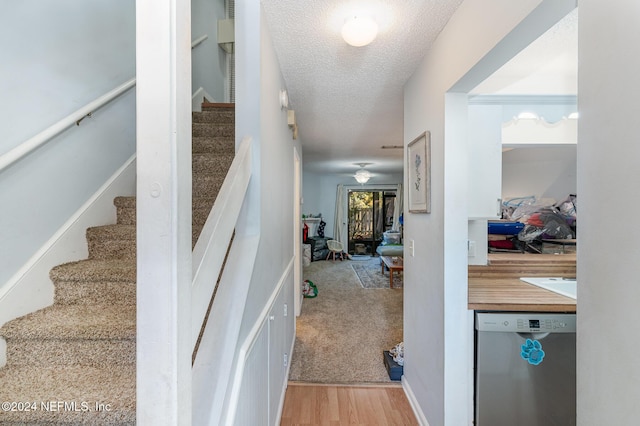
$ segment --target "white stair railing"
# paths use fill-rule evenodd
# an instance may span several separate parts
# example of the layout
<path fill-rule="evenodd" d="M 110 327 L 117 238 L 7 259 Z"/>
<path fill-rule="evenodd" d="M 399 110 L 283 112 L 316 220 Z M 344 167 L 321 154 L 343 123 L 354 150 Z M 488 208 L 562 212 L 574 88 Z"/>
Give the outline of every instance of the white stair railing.
<path fill-rule="evenodd" d="M 251 138 L 245 138 L 241 143 L 231 166 L 193 251 L 193 264 L 191 337 L 192 347 L 198 346 L 192 369 L 192 422 L 199 425 L 218 424 L 222 415 L 232 380 L 231 373 L 236 353 L 243 314 L 259 243 L 259 235 L 248 235 L 240 230 L 235 235 L 225 264 L 227 250 L 242 209 L 251 175 Z M 216 283 L 224 265 L 224 272 L 216 288 Z M 207 314 L 214 291 L 215 295 L 209 314 Z"/>
<path fill-rule="evenodd" d="M 69 115 L 49 127 L 6 153 L 0 156 L 0 171 L 8 167 L 18 161 L 49 141 L 54 137 L 75 124 L 78 125 L 85 117 L 89 116 L 98 109 L 110 102 L 136 85 L 136 78 L 131 79 L 91 102 Z"/>
<path fill-rule="evenodd" d="M 200 333 L 219 274 L 222 268 L 227 249 L 239 216 L 251 175 L 251 139 L 246 138 L 241 143 L 202 230 L 193 251 L 192 300 L 192 324 L 191 343 L 194 348 Z"/>

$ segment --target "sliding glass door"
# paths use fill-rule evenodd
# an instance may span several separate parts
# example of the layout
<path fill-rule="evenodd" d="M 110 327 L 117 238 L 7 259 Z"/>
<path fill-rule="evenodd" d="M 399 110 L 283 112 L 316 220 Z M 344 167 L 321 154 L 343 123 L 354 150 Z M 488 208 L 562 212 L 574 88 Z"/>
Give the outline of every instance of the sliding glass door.
<path fill-rule="evenodd" d="M 348 253 L 356 255 L 370 255 L 375 254 L 376 247 L 382 242 L 383 232 L 391 229 L 393 224 L 393 216 L 395 201 L 395 191 L 387 191 L 372 189 L 366 190 L 349 190 L 348 199 Z"/>

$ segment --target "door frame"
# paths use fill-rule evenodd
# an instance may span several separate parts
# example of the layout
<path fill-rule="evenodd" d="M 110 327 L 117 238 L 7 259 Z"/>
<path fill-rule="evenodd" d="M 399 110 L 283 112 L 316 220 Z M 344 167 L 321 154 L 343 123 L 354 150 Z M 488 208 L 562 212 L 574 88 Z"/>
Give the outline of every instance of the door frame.
<path fill-rule="evenodd" d="M 294 311 L 296 317 L 300 315 L 303 298 L 302 287 L 302 221 L 301 216 L 302 193 L 301 189 L 302 185 L 302 163 L 300 154 L 297 147 L 293 146 L 293 167 L 294 171 L 293 190 L 293 215 L 294 261 Z"/>
<path fill-rule="evenodd" d="M 396 191 L 396 195 L 397 197 L 398 184 L 368 184 L 363 185 L 343 185 L 343 221 L 340 225 L 341 229 L 341 235 L 346 236 L 347 242 L 347 248 L 349 236 L 348 231 L 348 222 L 349 221 L 348 212 L 349 193 L 352 191 L 366 191 L 373 192 L 377 190 L 380 191 Z"/>

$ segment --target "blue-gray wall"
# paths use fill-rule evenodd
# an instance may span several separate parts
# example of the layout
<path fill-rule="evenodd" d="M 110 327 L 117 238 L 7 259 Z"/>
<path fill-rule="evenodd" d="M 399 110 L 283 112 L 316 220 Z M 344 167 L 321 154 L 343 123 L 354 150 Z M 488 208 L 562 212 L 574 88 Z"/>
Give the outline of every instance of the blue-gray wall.
<path fill-rule="evenodd" d="M 192 50 L 192 94 L 201 88 L 213 98 L 208 101 L 223 102 L 229 101 L 225 97 L 225 79 L 227 75 L 225 53 L 217 44 L 217 28 L 218 20 L 225 18 L 224 0 L 192 0 L 191 8 L 192 41 L 207 34 L 208 38 Z"/>
<path fill-rule="evenodd" d="M 0 51 L 3 57 L 0 72 L 0 123 L 3 135 L 0 139 L 0 155 L 5 153 L 92 101 L 135 76 L 135 1 L 94 0 L 87 2 L 68 0 L 27 0 L 19 2 L 4 2 L 0 22 Z M 0 289 L 16 272 L 56 231 L 135 151 L 135 92 L 131 90 L 84 120 L 79 127 L 74 126 L 56 137 L 29 156 L 0 173 Z"/>

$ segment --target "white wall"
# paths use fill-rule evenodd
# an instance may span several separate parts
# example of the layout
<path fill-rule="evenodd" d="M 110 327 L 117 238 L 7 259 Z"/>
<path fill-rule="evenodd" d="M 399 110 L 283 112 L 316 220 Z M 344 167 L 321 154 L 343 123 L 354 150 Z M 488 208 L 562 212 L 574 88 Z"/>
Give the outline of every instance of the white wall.
<path fill-rule="evenodd" d="M 279 107 L 279 91 L 286 88 L 272 43 L 270 33 L 262 14 L 262 9 L 259 2 L 242 1 L 236 3 L 236 29 L 237 47 L 242 51 L 237 51 L 236 122 L 236 141 L 248 135 L 253 137 L 254 172 L 250 184 L 247 202 L 253 212 L 258 212 L 258 216 L 241 218 L 248 226 L 249 232 L 260 232 L 260 243 L 238 342 L 243 342 L 258 320 L 272 293 L 285 274 L 294 256 L 293 247 L 294 226 L 299 226 L 300 222 L 294 219 L 294 163 L 293 146 L 300 152 L 300 140 L 294 140 L 287 124 L 287 112 Z M 284 341 L 269 343 L 289 352 L 294 338 L 295 314 L 286 317 L 281 337 Z M 283 286 L 283 300 L 293 301 L 293 284 Z M 279 380 L 281 390 L 287 381 L 283 370 L 278 377 L 270 377 L 270 388 L 275 389 L 273 380 Z M 253 410 L 253 401 L 240 400 L 238 411 Z M 270 400 L 280 401 L 279 396 L 262 389 Z M 293 273 L 286 279 L 293 280 Z"/>
<path fill-rule="evenodd" d="M 500 209 L 499 202 L 501 198 L 502 158 L 502 125 L 501 118 L 502 108 L 498 105 L 469 105 L 467 111 L 468 157 L 468 217 L 473 218 L 497 218 Z"/>
<path fill-rule="evenodd" d="M 260 15 L 260 24 L 256 29 L 260 31 L 260 88 L 259 98 L 254 93 L 238 93 L 238 105 L 242 102 L 254 102 L 259 99 L 259 132 L 255 137 L 257 141 L 260 166 L 260 173 L 254 178 L 259 187 L 261 246 L 246 311 L 249 320 L 256 308 L 262 308 L 264 302 L 293 256 L 293 152 L 293 145 L 299 146 L 300 140 L 293 140 L 291 132 L 288 127 L 286 110 L 281 110 L 278 100 L 279 91 L 286 87 L 278 63 L 267 26 Z M 239 125 L 236 138 L 241 137 L 245 132 Z"/>
<path fill-rule="evenodd" d="M 225 19 L 224 0 L 192 0 L 191 5 L 191 27 L 192 41 L 207 34 L 208 38 L 192 50 L 192 93 L 201 88 L 214 99 L 207 99 L 211 102 L 227 102 L 225 95 L 226 61 L 226 54 L 217 44 L 217 24 L 219 19 Z"/>
<path fill-rule="evenodd" d="M 552 198 L 558 201 L 562 201 L 570 194 L 576 194 L 577 190 L 576 172 L 577 162 L 577 146 L 568 146 L 519 148 L 504 152 L 502 156 L 502 191 L 503 199 L 533 195 L 545 198 Z"/>
<path fill-rule="evenodd" d="M 131 0 L 115 2 L 107 0 L 80 2 L 71 0 L 51 1 L 28 0 L 21 2 L 5 2 L 0 19 L 0 47 L 3 57 L 0 73 L 0 123 L 4 134 L 0 141 L 0 153 L 6 152 L 83 106 L 135 76 L 135 2 Z M 79 127 L 72 127 L 26 158 L 0 173 L 0 197 L 3 207 L 0 212 L 0 286 L 4 285 L 55 232 L 135 151 L 135 94 L 133 89 L 84 120 Z"/>
<path fill-rule="evenodd" d="M 448 91 L 466 93 L 571 10 L 576 3 L 568 1 L 550 1 L 466 0 L 452 18 L 425 59 L 405 86 L 405 144 L 425 130 L 430 130 L 432 139 L 432 214 L 408 214 L 405 218 L 405 245 L 409 239 L 415 239 L 415 257 L 405 258 L 405 287 L 404 326 L 405 358 L 404 379 L 412 401 L 431 426 L 472 424 L 471 342 L 472 324 L 467 308 L 467 240 L 466 184 L 467 152 L 466 137 L 452 119 L 462 116 L 458 111 L 466 107 L 458 95 L 444 95 Z M 501 41 L 508 33 L 509 39 Z"/>
<path fill-rule="evenodd" d="M 323 218 L 326 223 L 325 232 L 326 236 L 334 236 L 335 213 L 336 195 L 337 185 L 341 184 L 346 185 L 358 185 L 353 176 L 348 176 L 326 174 L 310 172 L 303 172 L 303 196 L 304 202 L 302 206 L 302 213 L 316 215 L 321 213 Z M 367 187 L 373 187 L 377 184 L 382 185 L 395 185 L 402 183 L 403 177 L 402 172 L 393 174 L 383 174 L 379 173 L 372 177 L 367 183 Z"/>
<path fill-rule="evenodd" d="M 578 238 L 578 276 L 577 397 L 578 413 L 577 424 L 585 426 L 636 424 L 640 415 L 638 392 L 640 385 L 640 342 L 637 337 L 637 325 L 640 321 L 640 311 L 637 303 L 640 299 L 638 242 L 640 238 L 637 213 L 640 209 L 638 194 L 640 146 L 637 135 L 640 131 L 640 122 L 637 118 L 637 106 L 640 90 L 636 82 L 640 67 L 640 57 L 632 52 L 637 52 L 640 38 L 640 3 L 634 0 L 607 2 L 596 0 L 580 0 L 579 15 L 579 109 L 578 180 L 580 231 Z"/>

